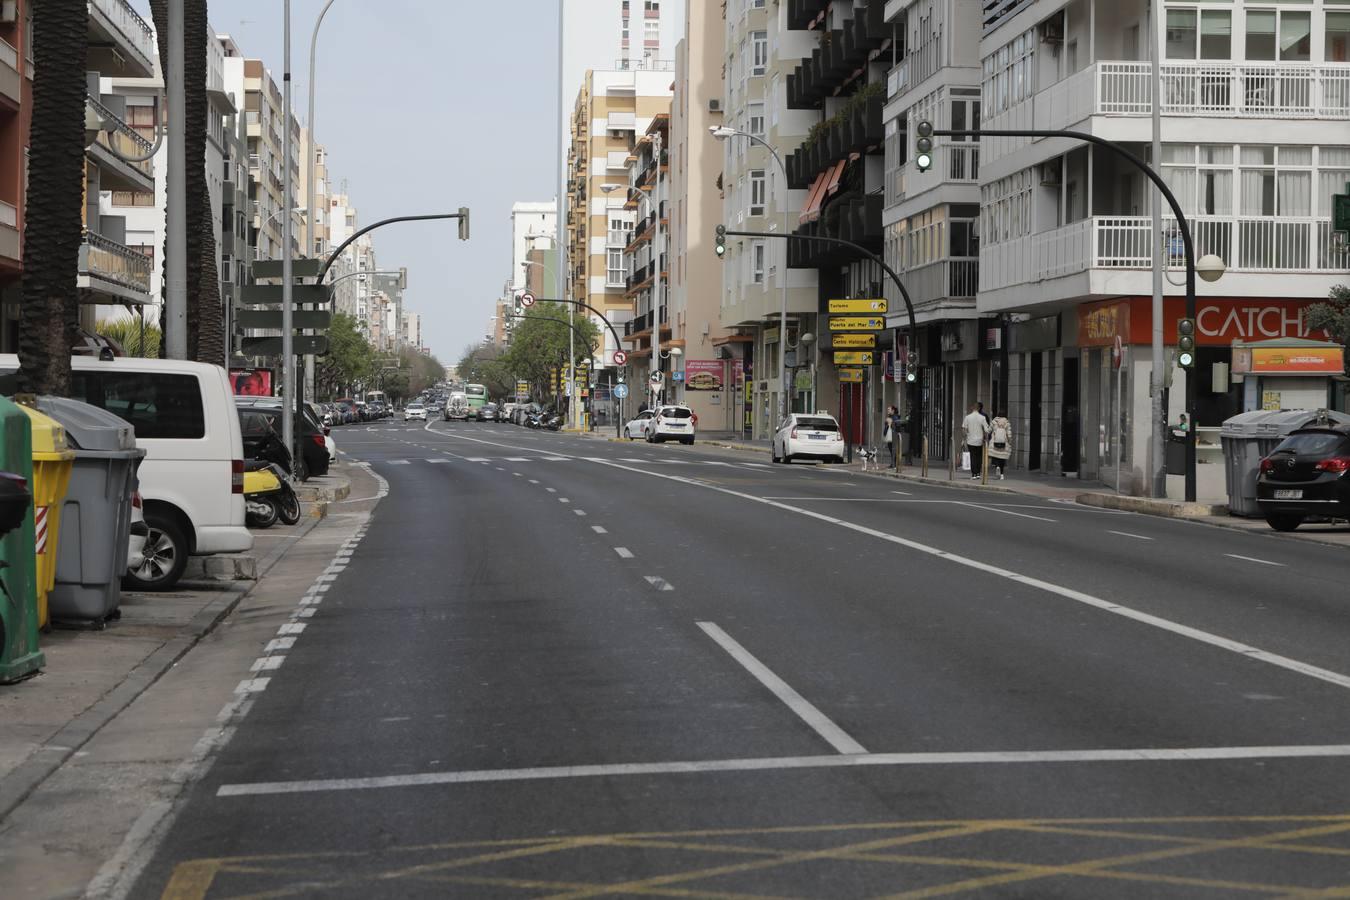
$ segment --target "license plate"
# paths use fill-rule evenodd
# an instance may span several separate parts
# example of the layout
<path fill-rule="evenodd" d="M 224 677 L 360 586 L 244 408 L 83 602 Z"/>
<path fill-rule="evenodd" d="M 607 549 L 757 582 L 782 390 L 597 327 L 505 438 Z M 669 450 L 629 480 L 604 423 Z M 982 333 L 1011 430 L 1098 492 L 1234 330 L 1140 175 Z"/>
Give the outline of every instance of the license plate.
<path fill-rule="evenodd" d="M 1293 500 L 1302 499 L 1304 492 L 1300 489 L 1284 489 L 1274 491 L 1274 499 L 1281 500 Z"/>
<path fill-rule="evenodd" d="M 807 438 L 814 440 L 822 440 L 826 439 L 826 435 L 820 434 L 809 434 Z"/>
<path fill-rule="evenodd" d="M 676 428 L 681 428 L 686 427 L 684 423 L 666 423 L 667 427 Z"/>

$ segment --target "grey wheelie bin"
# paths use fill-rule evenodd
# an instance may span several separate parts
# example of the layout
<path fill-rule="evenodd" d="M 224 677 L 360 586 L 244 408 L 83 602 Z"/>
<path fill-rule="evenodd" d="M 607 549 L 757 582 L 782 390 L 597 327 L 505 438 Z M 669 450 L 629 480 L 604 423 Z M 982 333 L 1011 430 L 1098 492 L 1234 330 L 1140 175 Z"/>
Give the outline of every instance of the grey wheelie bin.
<path fill-rule="evenodd" d="M 1256 496 L 1256 485 L 1261 460 L 1272 452 L 1279 443 L 1293 431 L 1304 426 L 1325 421 L 1341 424 L 1350 422 L 1350 416 L 1331 410 L 1256 410 L 1239 414 L 1224 421 L 1221 430 L 1229 513 L 1236 516 L 1258 517 L 1262 515 Z"/>
<path fill-rule="evenodd" d="M 137 470 L 146 452 L 137 447 L 133 425 L 100 408 L 68 398 L 41 397 L 36 407 L 65 427 L 68 444 L 76 452 L 69 487 L 64 501 L 55 585 L 48 598 L 52 620 L 100 624 L 111 617 L 120 604 L 120 582 L 127 566 L 132 498 L 138 485 Z"/>

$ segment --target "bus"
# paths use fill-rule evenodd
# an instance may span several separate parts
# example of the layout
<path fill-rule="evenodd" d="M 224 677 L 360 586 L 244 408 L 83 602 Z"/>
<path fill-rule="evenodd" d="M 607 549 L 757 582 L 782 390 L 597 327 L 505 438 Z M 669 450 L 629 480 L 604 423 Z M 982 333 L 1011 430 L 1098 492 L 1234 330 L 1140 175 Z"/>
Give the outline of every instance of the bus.
<path fill-rule="evenodd" d="M 384 404 L 387 408 L 388 404 L 385 392 L 376 390 L 366 392 L 364 400 L 368 406 L 378 403 Z"/>
<path fill-rule="evenodd" d="M 471 383 L 465 385 L 464 391 L 467 397 L 468 403 L 471 411 L 475 411 L 485 405 L 488 399 L 486 387 L 481 384 L 475 384 Z"/>

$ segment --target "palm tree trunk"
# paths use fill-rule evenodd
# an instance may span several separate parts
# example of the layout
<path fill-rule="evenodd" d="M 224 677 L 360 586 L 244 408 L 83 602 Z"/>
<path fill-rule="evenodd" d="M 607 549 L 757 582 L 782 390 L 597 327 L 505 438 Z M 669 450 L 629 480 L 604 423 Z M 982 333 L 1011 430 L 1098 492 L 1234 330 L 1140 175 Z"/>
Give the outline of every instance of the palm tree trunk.
<path fill-rule="evenodd" d="M 220 364 L 224 359 L 224 314 L 215 259 L 215 228 L 205 168 L 208 111 L 207 82 L 208 0 L 181 0 L 184 4 L 184 52 L 187 72 L 184 116 L 186 168 L 185 178 L 187 238 L 187 319 L 189 359 Z M 151 12 L 156 31 L 162 71 L 169 68 L 167 22 L 169 0 L 150 0 Z"/>
<path fill-rule="evenodd" d="M 30 161 L 23 256 L 24 265 L 19 333 L 19 391 L 33 393 L 69 394 L 70 382 L 70 354 L 78 334 L 78 263 L 83 227 L 85 71 L 88 20 L 87 0 L 43 0 L 33 8 L 34 77 L 32 90 L 33 112 L 30 130 Z"/>

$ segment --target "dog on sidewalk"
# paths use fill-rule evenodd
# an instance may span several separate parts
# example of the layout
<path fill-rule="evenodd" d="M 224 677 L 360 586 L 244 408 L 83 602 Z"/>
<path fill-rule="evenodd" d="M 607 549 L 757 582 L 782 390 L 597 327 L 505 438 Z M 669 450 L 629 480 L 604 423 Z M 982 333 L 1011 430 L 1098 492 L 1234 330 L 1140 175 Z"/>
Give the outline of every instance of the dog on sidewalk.
<path fill-rule="evenodd" d="M 856 453 L 862 461 L 862 470 L 866 471 L 870 468 L 882 468 L 881 463 L 879 461 L 879 451 L 875 446 L 870 448 L 861 445 L 856 448 Z"/>

